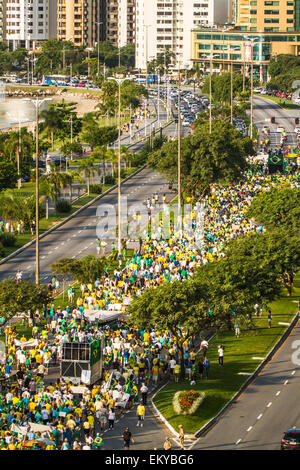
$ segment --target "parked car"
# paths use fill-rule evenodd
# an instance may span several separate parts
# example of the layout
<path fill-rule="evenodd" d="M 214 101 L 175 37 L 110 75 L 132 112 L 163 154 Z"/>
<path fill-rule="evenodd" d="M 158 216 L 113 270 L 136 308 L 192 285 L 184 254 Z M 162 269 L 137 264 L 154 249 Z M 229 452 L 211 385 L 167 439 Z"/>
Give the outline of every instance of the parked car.
<path fill-rule="evenodd" d="M 281 441 L 281 450 L 299 450 L 300 448 L 300 429 L 295 429 L 291 428 L 293 429 L 289 429 L 285 432 Z"/>

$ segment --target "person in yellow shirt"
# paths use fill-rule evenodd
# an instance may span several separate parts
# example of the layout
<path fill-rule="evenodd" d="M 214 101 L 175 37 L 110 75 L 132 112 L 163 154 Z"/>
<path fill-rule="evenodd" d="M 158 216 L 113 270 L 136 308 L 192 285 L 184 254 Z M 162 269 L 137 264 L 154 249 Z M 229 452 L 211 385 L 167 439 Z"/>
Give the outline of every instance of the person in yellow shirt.
<path fill-rule="evenodd" d="M 143 427 L 143 422 L 145 418 L 145 407 L 142 402 L 142 399 L 137 407 L 137 416 L 138 418 L 137 427 Z"/>

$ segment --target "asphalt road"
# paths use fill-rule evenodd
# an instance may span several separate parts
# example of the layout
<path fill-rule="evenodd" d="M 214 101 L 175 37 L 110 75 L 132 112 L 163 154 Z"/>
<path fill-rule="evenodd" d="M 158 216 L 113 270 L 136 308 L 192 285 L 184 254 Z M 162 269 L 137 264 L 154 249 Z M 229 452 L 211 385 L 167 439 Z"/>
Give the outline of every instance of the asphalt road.
<path fill-rule="evenodd" d="M 298 404 L 298 397 L 300 382 L 300 355 L 295 348 L 295 344 L 299 350 L 299 342 L 300 326 L 299 321 L 291 334 L 273 358 L 241 396 L 208 432 L 205 436 L 201 438 L 193 445 L 193 449 L 210 450 L 280 450 L 280 442 L 284 432 L 289 428 L 296 427 L 300 428 L 300 412 Z M 226 367 L 226 358 L 224 358 L 224 367 Z M 296 360 L 292 361 L 294 353 Z"/>
<path fill-rule="evenodd" d="M 90 254 L 96 254 L 96 225 L 102 221 L 96 215 L 97 207 L 106 204 L 110 204 L 117 207 L 117 190 L 114 190 L 88 208 L 83 211 L 60 228 L 54 231 L 40 241 L 40 276 L 41 282 L 45 283 L 49 282 L 51 275 L 51 264 L 63 257 L 80 257 Z M 160 202 L 162 199 L 162 194 L 165 193 L 168 199 L 175 195 L 168 190 L 168 184 L 161 176 L 149 169 L 145 169 L 122 185 L 122 196 L 127 196 L 128 206 L 138 203 L 142 203 L 156 192 L 160 195 Z M 18 270 L 23 271 L 23 279 L 34 279 L 35 273 L 35 243 L 33 245 L 15 257 L 0 266 L 0 280 L 14 276 Z"/>
<path fill-rule="evenodd" d="M 300 117 L 300 108 L 296 109 L 284 109 L 267 98 L 259 97 L 255 96 L 253 101 L 254 123 L 260 131 L 260 136 L 262 135 L 261 130 L 264 125 L 270 126 L 270 148 L 279 147 L 281 133 L 277 132 L 278 125 L 284 126 L 287 136 L 286 146 L 291 145 L 292 150 L 296 145 L 297 141 L 296 134 L 294 131 L 295 126 L 294 117 Z M 271 116 L 275 117 L 275 123 L 271 125 Z"/>

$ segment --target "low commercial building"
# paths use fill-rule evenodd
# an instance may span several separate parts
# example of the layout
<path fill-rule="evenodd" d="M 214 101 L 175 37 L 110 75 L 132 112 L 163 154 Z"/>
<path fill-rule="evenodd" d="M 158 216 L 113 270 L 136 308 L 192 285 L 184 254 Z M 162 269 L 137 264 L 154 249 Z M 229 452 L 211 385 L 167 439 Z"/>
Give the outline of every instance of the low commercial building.
<path fill-rule="evenodd" d="M 203 64 L 204 68 L 209 69 L 211 61 L 213 70 L 218 73 L 230 70 L 232 64 L 235 71 L 239 70 L 247 76 L 249 73 L 249 68 L 253 59 L 253 71 L 254 77 L 259 78 L 262 82 L 268 78 L 268 68 L 271 57 L 281 54 L 291 54 L 296 56 L 300 55 L 300 32 L 245 32 L 238 29 L 201 28 L 192 31 L 192 62 Z"/>

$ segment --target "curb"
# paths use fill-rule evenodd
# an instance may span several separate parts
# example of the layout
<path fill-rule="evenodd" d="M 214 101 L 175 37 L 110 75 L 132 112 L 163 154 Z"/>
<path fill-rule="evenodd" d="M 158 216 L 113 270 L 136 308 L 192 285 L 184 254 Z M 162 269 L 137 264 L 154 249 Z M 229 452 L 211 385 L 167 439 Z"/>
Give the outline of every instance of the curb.
<path fill-rule="evenodd" d="M 118 184 L 116 184 L 80 208 L 71 215 L 48 230 L 39 236 L 39 241 L 45 237 L 62 226 L 80 213 L 111 192 L 118 188 Z M 35 243 L 37 241 L 34 239 L 25 245 L 20 248 L 0 261 L 0 265 L 4 264 L 11 259 L 17 256 Z M 121 185 L 145 169 L 146 165 L 137 170 L 133 173 L 121 181 Z"/>
<path fill-rule="evenodd" d="M 222 415 L 235 401 L 246 389 L 254 380 L 258 375 L 261 370 L 270 362 L 272 358 L 275 353 L 280 347 L 289 335 L 294 328 L 299 319 L 299 312 L 297 312 L 289 326 L 281 337 L 273 347 L 266 357 L 259 365 L 254 372 L 244 383 L 241 387 L 235 394 L 227 403 L 218 413 L 218 414 L 207 423 L 199 430 L 194 434 L 194 438 L 199 438 L 213 426 L 219 419 Z"/>
<path fill-rule="evenodd" d="M 217 414 L 216 416 L 209 421 L 197 431 L 191 435 L 186 434 L 185 437 L 197 439 L 207 432 L 219 419 L 223 414 L 235 401 L 247 388 L 254 380 L 258 376 L 260 372 L 271 360 L 275 353 L 280 347 L 289 335 L 296 325 L 299 319 L 300 312 L 297 312 L 289 326 L 281 337 L 273 347 L 267 355 L 265 359 L 260 363 L 251 376 L 245 381 L 241 387 L 235 394 Z M 153 401 L 158 392 L 159 392 L 168 384 L 166 383 L 158 390 L 155 393 L 151 399 L 151 403 L 160 420 L 161 420 L 172 433 L 174 435 L 178 438 L 179 434 L 172 426 L 160 412 L 155 405 Z M 208 341 L 216 335 L 214 334 Z"/>

